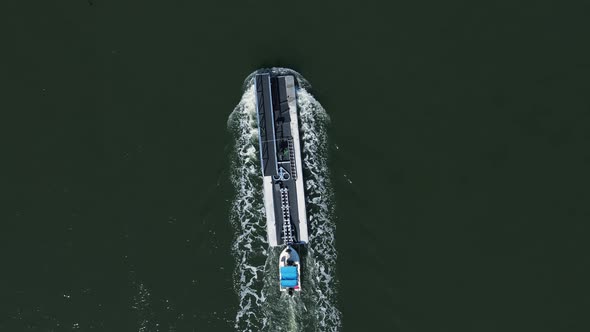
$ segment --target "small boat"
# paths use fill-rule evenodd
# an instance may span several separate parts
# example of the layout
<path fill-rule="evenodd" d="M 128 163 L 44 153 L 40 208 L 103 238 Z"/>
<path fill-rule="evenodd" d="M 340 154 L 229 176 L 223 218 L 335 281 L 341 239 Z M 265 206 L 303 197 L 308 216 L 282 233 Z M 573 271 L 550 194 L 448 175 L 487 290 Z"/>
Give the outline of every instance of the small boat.
<path fill-rule="evenodd" d="M 291 246 L 287 246 L 281 253 L 279 257 L 279 271 L 280 287 L 280 291 L 287 292 L 292 296 L 294 291 L 301 291 L 300 264 L 300 258 L 298 253 Z"/>

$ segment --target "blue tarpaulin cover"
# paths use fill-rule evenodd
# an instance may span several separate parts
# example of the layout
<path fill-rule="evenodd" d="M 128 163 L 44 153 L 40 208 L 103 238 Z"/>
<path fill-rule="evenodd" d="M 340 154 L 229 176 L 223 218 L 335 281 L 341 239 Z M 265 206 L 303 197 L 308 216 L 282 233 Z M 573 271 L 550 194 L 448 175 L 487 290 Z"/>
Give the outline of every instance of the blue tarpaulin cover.
<path fill-rule="evenodd" d="M 281 286 L 284 287 L 293 287 L 297 286 L 297 280 L 281 280 Z"/>
<path fill-rule="evenodd" d="M 296 280 L 297 278 L 297 267 L 295 266 L 283 266 L 285 267 L 281 267 L 281 279 L 284 280 Z"/>

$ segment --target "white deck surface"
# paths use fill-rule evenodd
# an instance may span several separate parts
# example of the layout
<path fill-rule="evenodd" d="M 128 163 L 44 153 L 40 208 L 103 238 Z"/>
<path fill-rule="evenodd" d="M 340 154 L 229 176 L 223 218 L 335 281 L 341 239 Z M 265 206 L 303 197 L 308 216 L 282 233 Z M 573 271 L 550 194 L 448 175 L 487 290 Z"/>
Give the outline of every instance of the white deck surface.
<path fill-rule="evenodd" d="M 263 179 L 264 199 L 264 203 L 267 221 L 267 231 L 268 241 L 270 246 L 278 246 L 277 235 L 275 217 L 274 207 L 273 192 L 273 181 L 271 176 L 264 176 Z"/>
<path fill-rule="evenodd" d="M 309 241 L 308 236 L 306 209 L 305 194 L 303 182 L 302 161 L 303 163 L 299 135 L 299 130 L 297 109 L 296 100 L 294 80 L 293 76 L 286 77 L 287 91 L 287 96 L 289 104 L 291 121 L 291 131 L 293 139 L 295 153 L 296 167 L 298 176 L 296 181 L 298 213 L 299 217 L 299 228 L 300 232 L 299 236 L 299 240 L 306 243 Z"/>

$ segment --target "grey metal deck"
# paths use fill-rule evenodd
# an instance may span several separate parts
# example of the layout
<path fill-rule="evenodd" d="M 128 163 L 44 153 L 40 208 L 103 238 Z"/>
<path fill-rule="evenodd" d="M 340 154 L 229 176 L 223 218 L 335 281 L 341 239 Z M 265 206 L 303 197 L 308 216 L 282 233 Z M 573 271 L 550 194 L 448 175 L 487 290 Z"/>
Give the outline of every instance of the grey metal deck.
<path fill-rule="evenodd" d="M 267 215 L 267 222 L 273 222 L 275 227 L 268 227 L 269 231 L 276 234 L 268 234 L 270 243 L 278 245 L 307 242 L 307 226 L 304 206 L 300 207 L 305 202 L 301 176 L 297 170 L 301 168 L 301 155 L 299 149 L 300 143 L 293 140 L 299 139 L 298 133 L 293 133 L 292 120 L 297 125 L 297 119 L 291 119 L 297 115 L 294 102 L 295 90 L 293 77 L 285 76 L 273 76 L 267 73 L 256 75 L 257 118 L 259 127 L 260 150 L 262 174 L 266 181 L 272 181 L 272 197 L 265 197 L 266 214 L 273 213 L 273 217 Z M 300 227 L 304 224 L 303 237 Z"/>

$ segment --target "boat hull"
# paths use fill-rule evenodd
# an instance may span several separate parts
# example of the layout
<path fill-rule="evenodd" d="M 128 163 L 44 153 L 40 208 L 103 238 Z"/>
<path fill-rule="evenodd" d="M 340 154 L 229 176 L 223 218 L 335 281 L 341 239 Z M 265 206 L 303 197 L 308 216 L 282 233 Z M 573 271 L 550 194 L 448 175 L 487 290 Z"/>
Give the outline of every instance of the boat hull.
<path fill-rule="evenodd" d="M 301 284 L 301 261 L 298 252 L 290 246 L 287 246 L 281 253 L 279 257 L 279 285 L 280 291 L 290 293 L 302 291 Z"/>
<path fill-rule="evenodd" d="M 255 82 L 256 86 L 256 97 L 257 119 L 259 132 L 260 155 L 263 180 L 264 204 L 266 213 L 268 241 L 271 246 L 279 246 L 293 244 L 305 244 L 309 241 L 303 177 L 301 146 L 299 131 L 299 120 L 296 99 L 296 81 L 294 76 L 290 75 L 274 76 L 270 73 L 256 74 Z"/>

